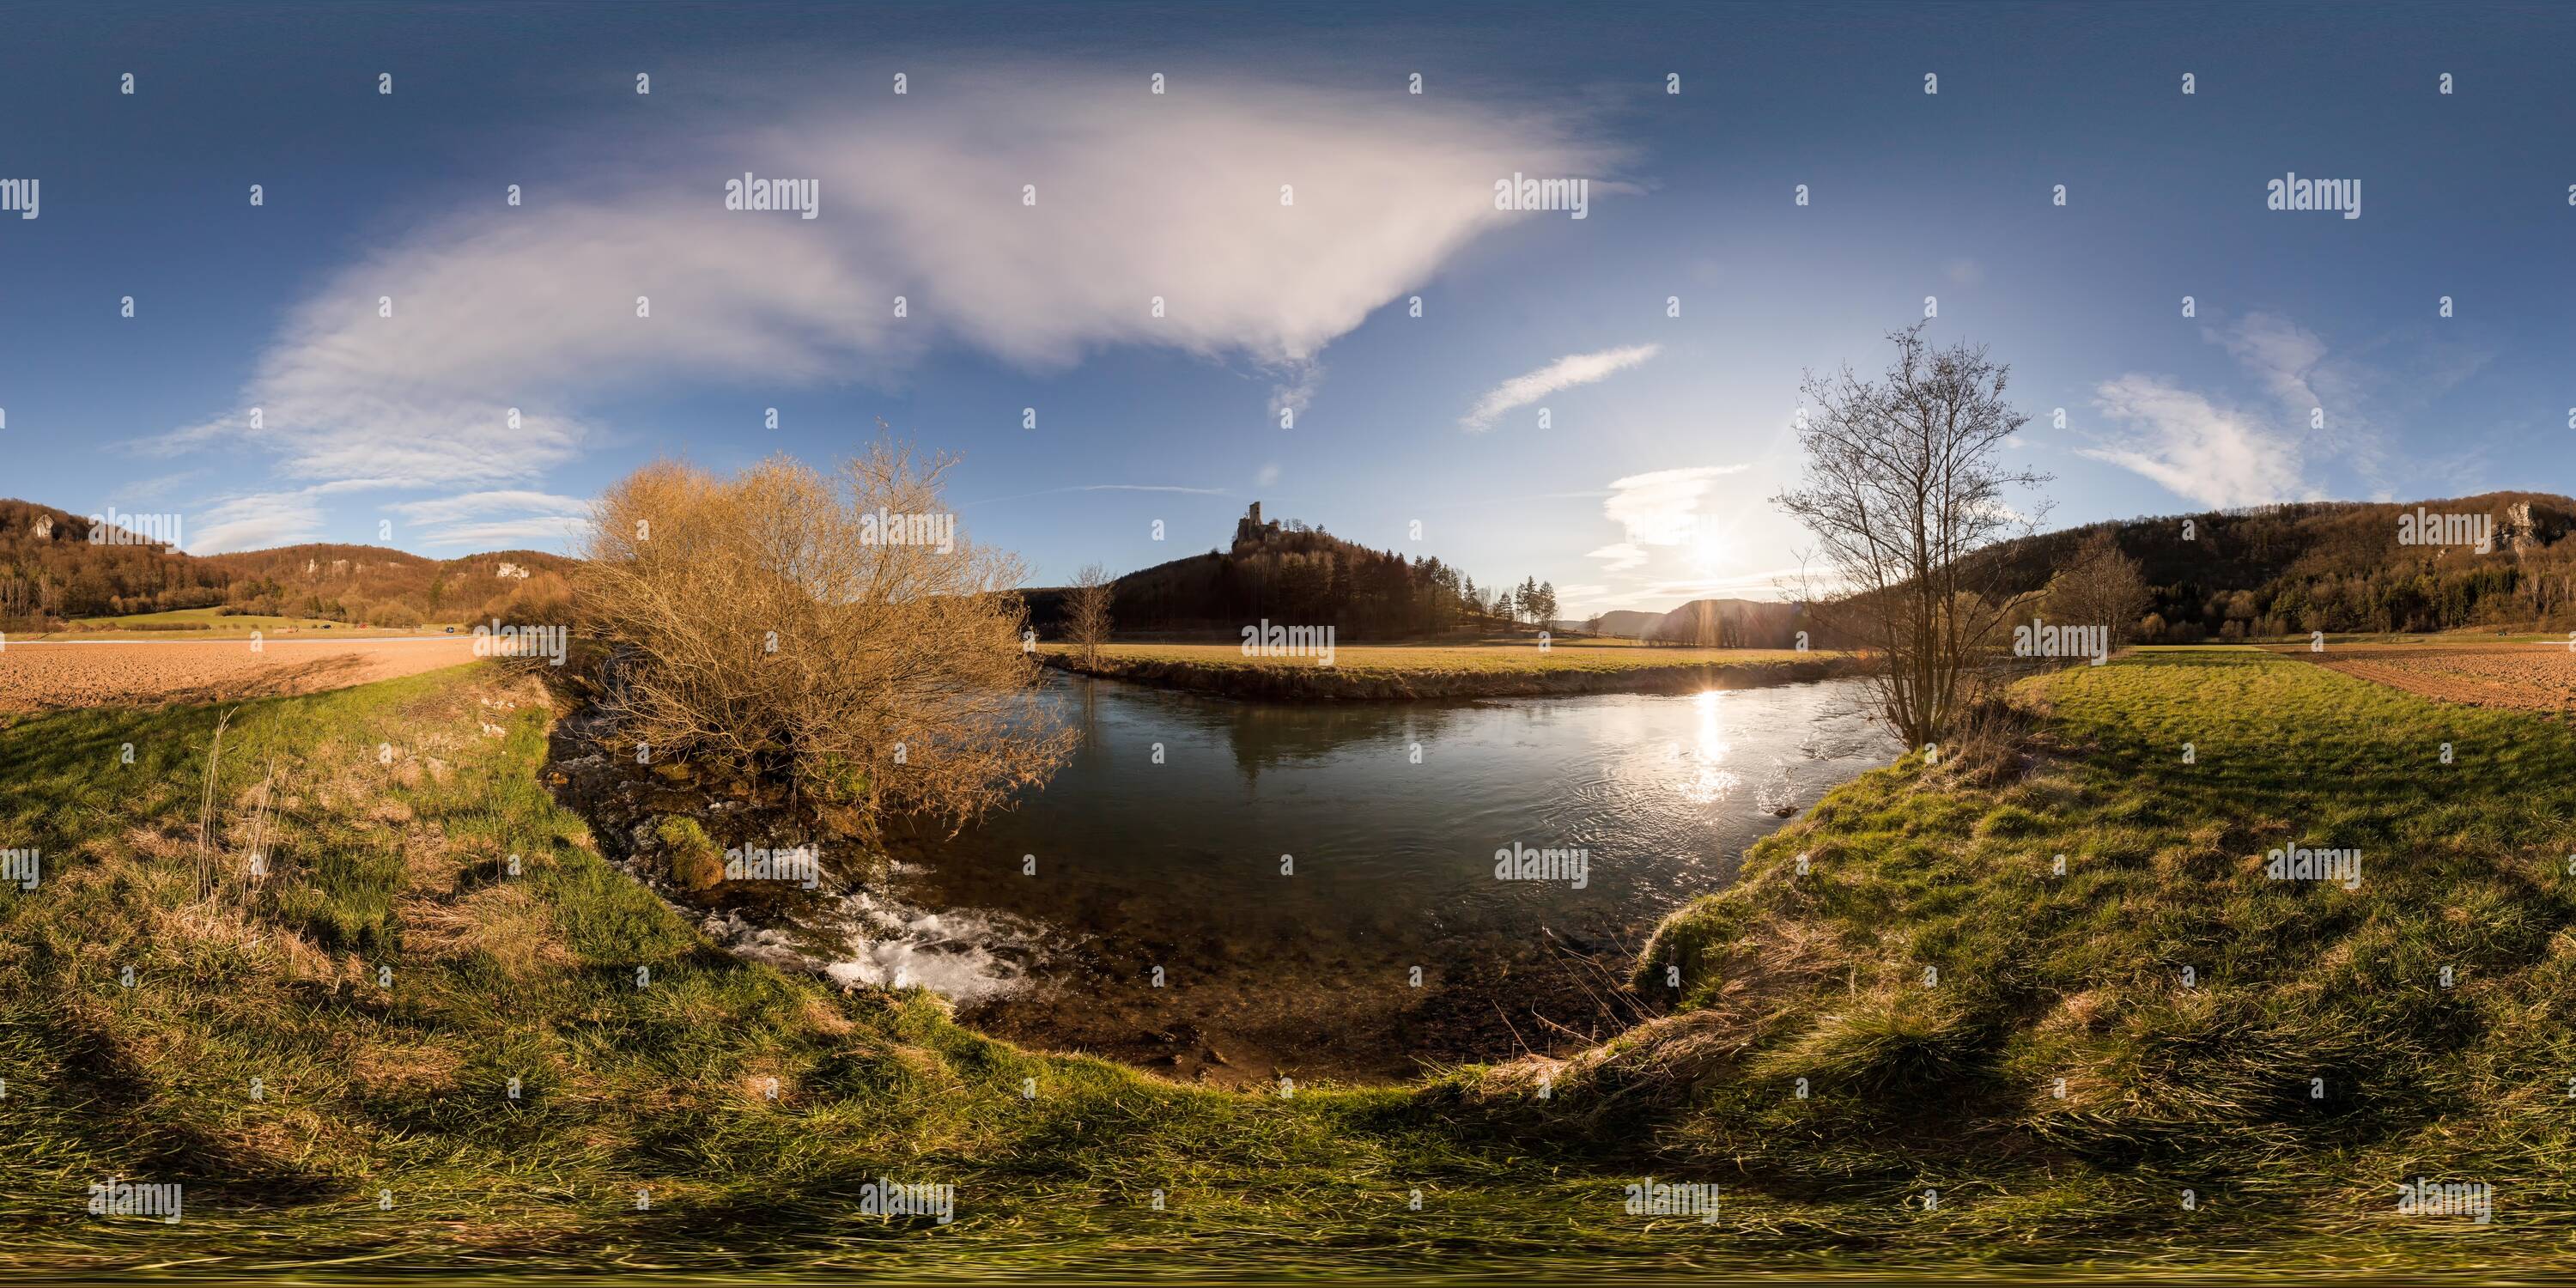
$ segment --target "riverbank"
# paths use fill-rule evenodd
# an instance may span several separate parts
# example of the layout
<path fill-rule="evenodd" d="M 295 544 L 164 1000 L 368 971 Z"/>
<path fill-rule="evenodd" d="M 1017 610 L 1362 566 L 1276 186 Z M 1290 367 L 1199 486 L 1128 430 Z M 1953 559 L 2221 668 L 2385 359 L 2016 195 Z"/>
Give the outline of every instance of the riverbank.
<path fill-rule="evenodd" d="M 1810 681 L 1861 673 L 1856 655 L 1788 650 L 1643 648 L 1638 646 L 1498 643 L 1474 645 L 1351 645 L 1337 647 L 1329 667 L 1315 657 L 1246 657 L 1238 645 L 1116 644 L 1105 646 L 1097 662 L 1086 665 L 1063 645 L 1044 647 L 1039 660 L 1055 669 L 1152 686 L 1228 697 L 1283 702 L 1395 701 L 1633 693 L 1685 693 Z"/>
<path fill-rule="evenodd" d="M 1856 780 L 1750 853 L 1740 885 L 1667 921 L 1630 984 L 1661 1015 L 1589 1054 L 1474 1068 L 1404 1088 L 1197 1090 L 1094 1059 L 1039 1055 L 967 1030 L 920 990 L 852 989 L 736 959 L 600 856 L 586 828 L 538 784 L 554 713 L 489 664 L 239 707 L 210 766 L 217 708 L 58 712 L 0 732 L 0 839 L 43 852 L 36 888 L 0 884 L 0 1170 L 0 1265 L 91 1275 L 186 1263 L 188 1274 L 515 1273 L 595 1267 L 903 1275 L 1374 1274 L 1798 1275 L 2051 1268 L 2097 1274 L 2431 1273 L 2552 1264 L 2571 1220 L 2563 1020 L 2576 1012 L 2576 908 L 2562 867 L 2576 843 L 2576 733 L 2534 716 L 2451 707 L 2252 650 L 2142 654 L 2035 680 L 2048 709 L 2028 759 L 1909 758 Z M 87 1186 L 107 1179 L 184 1185 L 183 1221 L 89 1216 Z M 2362 851 L 2359 885 L 2266 877 L 2262 852 L 2288 843 Z M 860 1214 L 878 1180 L 949 1187 L 950 1220 Z M 2397 1186 L 2420 1176 L 2490 1196 L 2492 1217 L 2399 1210 Z M 1642 1211 L 1629 1200 L 1645 1181 L 1714 1186 L 1714 1219 Z M 213 895 L 199 893 L 199 820 L 210 817 Z"/>
<path fill-rule="evenodd" d="M 1670 917 L 1641 957 L 1631 987 L 1671 999 L 1674 1013 L 1584 1056 L 1464 1073 L 1453 1084 L 1460 1102 L 1517 1116 L 1535 1139 L 1654 1139 L 1677 1167 L 1729 1167 L 1919 1208 L 1962 1204 L 2038 1243 L 2080 1237 L 2096 1248 L 2169 1246 L 2232 1229 L 2253 1249 L 2341 1230 L 2357 1256 L 2472 1248 L 2503 1266 L 2576 1218 L 2561 1017 L 2576 1013 L 2575 732 L 2556 719 L 2442 703 L 2250 648 L 2151 651 L 2025 681 L 2030 742 L 1954 746 L 1937 766 L 1918 753 L 1845 785 L 1802 821 L 1751 848 L 1737 884 Z"/>

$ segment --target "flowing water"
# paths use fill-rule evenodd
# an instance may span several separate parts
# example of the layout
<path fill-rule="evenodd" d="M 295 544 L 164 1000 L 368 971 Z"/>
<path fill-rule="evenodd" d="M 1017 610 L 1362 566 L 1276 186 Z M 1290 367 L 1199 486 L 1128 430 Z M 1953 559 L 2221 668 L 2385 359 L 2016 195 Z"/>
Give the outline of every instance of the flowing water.
<path fill-rule="evenodd" d="M 937 914 L 880 912 L 885 929 L 837 974 L 922 984 L 959 1000 L 962 1018 L 1000 1036 L 1055 1050 L 1084 1050 L 1230 1084 L 1300 1077 L 1387 1080 L 1431 1066 L 1567 1049 L 1623 1029 L 1640 1011 L 1617 987 L 1662 913 L 1730 882 L 1743 850 L 1836 784 L 1894 757 L 1896 743 L 1868 720 L 1857 680 L 1680 695 L 1600 695 L 1432 704 L 1283 705 L 1232 701 L 1058 675 L 1047 698 L 1084 736 L 1080 750 L 1046 787 L 956 838 L 901 841 L 892 900 Z M 1511 880 L 1497 876 L 1497 850 L 1513 855 Z"/>

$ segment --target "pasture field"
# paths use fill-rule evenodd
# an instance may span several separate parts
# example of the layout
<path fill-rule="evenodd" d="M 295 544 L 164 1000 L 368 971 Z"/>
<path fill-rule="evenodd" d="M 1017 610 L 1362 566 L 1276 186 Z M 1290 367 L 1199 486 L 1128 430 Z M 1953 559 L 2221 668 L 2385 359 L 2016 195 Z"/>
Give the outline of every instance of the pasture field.
<path fill-rule="evenodd" d="M 326 619 L 250 614 L 224 614 L 213 607 L 75 620 L 62 630 L 26 636 L 29 640 L 246 640 L 255 632 L 269 638 L 376 638 L 444 634 L 449 627 L 445 623 L 413 628 L 363 628 Z"/>

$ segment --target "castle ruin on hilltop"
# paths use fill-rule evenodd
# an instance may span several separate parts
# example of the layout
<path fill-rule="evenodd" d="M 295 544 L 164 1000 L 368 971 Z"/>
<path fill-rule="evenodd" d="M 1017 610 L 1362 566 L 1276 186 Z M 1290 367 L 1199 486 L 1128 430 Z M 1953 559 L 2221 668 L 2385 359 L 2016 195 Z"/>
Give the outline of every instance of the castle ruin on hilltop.
<path fill-rule="evenodd" d="M 1281 533 L 1281 525 L 1277 520 L 1263 521 L 1261 513 L 1261 504 L 1256 501 L 1251 503 L 1247 515 L 1239 520 L 1234 537 L 1234 544 L 1239 545 L 1247 543 L 1260 544 Z"/>

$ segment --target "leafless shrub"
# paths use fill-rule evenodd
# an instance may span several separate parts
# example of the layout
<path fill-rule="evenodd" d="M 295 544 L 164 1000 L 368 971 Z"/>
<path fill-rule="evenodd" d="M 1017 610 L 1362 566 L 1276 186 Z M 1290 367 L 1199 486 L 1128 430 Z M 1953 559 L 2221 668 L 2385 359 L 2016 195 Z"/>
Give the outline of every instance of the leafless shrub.
<path fill-rule="evenodd" d="M 1038 670 L 1023 647 L 1024 609 L 1014 593 L 1023 571 L 1016 558 L 954 538 L 943 545 L 888 539 L 908 516 L 942 516 L 940 479 L 953 462 L 945 455 L 918 464 L 908 447 L 881 438 L 830 476 L 780 456 L 725 478 L 680 463 L 653 463 L 610 488 L 597 505 L 574 600 L 586 634 L 614 644 L 621 662 L 605 711 L 620 741 L 729 772 L 787 780 L 806 801 L 856 813 L 850 828 L 870 837 L 886 815 L 918 815 L 957 828 L 1025 784 L 1043 781 L 1069 752 L 1073 735 L 1050 722 L 1034 700 Z"/>
<path fill-rule="evenodd" d="M 1066 605 L 1069 638 L 1086 667 L 1096 665 L 1099 649 L 1108 639 L 1111 628 L 1111 607 L 1115 587 L 1101 565 L 1093 564 L 1080 569 Z"/>
<path fill-rule="evenodd" d="M 1872 675 L 1885 717 L 1900 737 L 1917 746 L 1943 739 L 1963 708 L 1969 679 L 2014 605 L 2000 561 L 1970 558 L 2006 536 L 2033 533 L 2043 512 L 2017 515 L 2007 503 L 2006 489 L 2044 484 L 2046 475 L 2004 469 L 1996 460 L 1999 444 L 2028 420 L 2004 401 L 2008 368 L 1990 362 L 1981 346 L 1932 350 L 1918 325 L 1890 335 L 1899 352 L 1880 381 L 1863 381 L 1845 367 L 1831 377 L 1807 376 L 1798 436 L 1808 461 L 1804 485 L 1774 500 L 1819 538 L 1824 584 L 1807 589 L 1816 617 L 1830 635 L 1867 646 L 1877 660 Z"/>

